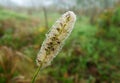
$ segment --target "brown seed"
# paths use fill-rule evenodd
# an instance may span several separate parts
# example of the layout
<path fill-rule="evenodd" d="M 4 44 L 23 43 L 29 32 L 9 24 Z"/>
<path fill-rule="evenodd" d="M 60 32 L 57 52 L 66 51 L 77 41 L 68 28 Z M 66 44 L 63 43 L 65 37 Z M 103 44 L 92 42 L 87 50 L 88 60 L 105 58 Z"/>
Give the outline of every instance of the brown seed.
<path fill-rule="evenodd" d="M 50 38 L 53 42 L 55 39 L 55 37 Z"/>
<path fill-rule="evenodd" d="M 50 49 L 53 51 L 56 49 L 52 48 Z"/>
<path fill-rule="evenodd" d="M 61 27 L 63 26 L 63 23 L 60 23 Z"/>
<path fill-rule="evenodd" d="M 65 24 L 62 26 L 65 27 L 67 25 Z"/>
<path fill-rule="evenodd" d="M 49 49 L 45 48 L 46 51 L 49 51 L 47 50 Z"/>
<path fill-rule="evenodd" d="M 52 37 L 51 40 L 54 41 L 59 39 L 56 37 Z"/>
<path fill-rule="evenodd" d="M 49 49 L 50 49 L 50 46 L 46 47 Z"/>
<path fill-rule="evenodd" d="M 54 42 L 49 42 L 49 45 L 52 45 L 53 43 Z"/>
<path fill-rule="evenodd" d="M 60 44 L 59 40 L 57 43 Z"/>
<path fill-rule="evenodd" d="M 56 29 L 59 33 L 60 29 L 60 28 L 56 28 Z"/>
<path fill-rule="evenodd" d="M 40 64 L 42 61 L 38 59 L 37 60 Z"/>

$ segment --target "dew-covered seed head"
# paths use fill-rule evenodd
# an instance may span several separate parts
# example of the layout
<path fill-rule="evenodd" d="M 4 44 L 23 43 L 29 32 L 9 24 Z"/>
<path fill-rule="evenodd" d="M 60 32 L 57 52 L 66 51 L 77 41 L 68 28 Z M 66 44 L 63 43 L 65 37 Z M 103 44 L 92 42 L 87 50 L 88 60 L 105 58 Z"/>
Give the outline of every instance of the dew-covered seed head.
<path fill-rule="evenodd" d="M 38 54 L 37 57 L 36 61 L 38 66 L 41 64 L 42 64 L 42 68 L 43 68 L 49 65 L 53 59 L 58 53 L 61 49 L 64 43 L 64 42 L 70 34 L 73 29 L 74 24 L 76 20 L 76 15 L 71 11 L 69 11 L 67 12 L 60 17 L 55 23 L 46 35 L 46 39 L 44 41 Z"/>

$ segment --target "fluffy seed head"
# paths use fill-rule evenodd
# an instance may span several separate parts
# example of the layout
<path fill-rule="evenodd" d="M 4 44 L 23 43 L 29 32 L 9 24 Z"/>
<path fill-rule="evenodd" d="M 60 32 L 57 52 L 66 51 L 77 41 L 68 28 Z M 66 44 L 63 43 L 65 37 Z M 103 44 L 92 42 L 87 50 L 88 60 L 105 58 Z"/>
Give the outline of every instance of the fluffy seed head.
<path fill-rule="evenodd" d="M 64 42 L 66 39 L 70 34 L 73 28 L 74 24 L 76 20 L 76 15 L 71 11 L 69 11 L 67 12 L 60 17 L 55 23 L 46 35 L 46 39 L 44 41 L 38 54 L 37 57 L 36 61 L 38 66 L 42 64 L 42 68 L 46 67 L 46 66 L 50 65 L 50 64 L 53 59 L 58 53 L 61 49 L 64 43 Z"/>

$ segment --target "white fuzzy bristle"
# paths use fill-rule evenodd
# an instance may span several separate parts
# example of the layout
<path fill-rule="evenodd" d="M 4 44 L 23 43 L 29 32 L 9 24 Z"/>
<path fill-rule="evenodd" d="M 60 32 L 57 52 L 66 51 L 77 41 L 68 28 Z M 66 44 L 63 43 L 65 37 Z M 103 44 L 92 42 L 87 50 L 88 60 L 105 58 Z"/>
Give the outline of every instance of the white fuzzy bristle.
<path fill-rule="evenodd" d="M 58 53 L 61 49 L 64 43 L 64 42 L 66 39 L 70 34 L 73 29 L 74 24 L 76 20 L 76 15 L 71 11 L 69 11 L 67 12 L 60 17 L 55 23 L 46 35 L 46 39 L 44 41 L 38 54 L 37 57 L 36 61 L 38 66 L 41 64 L 42 64 L 42 68 L 46 67 L 46 66 L 50 65 L 50 64 L 53 59 Z"/>

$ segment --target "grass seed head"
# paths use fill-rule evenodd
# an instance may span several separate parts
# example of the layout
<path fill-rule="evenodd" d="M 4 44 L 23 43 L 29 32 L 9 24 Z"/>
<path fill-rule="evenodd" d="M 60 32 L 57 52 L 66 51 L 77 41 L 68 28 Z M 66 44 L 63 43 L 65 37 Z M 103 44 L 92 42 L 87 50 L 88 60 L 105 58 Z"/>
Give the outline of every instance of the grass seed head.
<path fill-rule="evenodd" d="M 58 53 L 61 49 L 64 43 L 64 42 L 70 34 L 73 29 L 74 24 L 76 20 L 76 15 L 71 11 L 69 11 L 67 12 L 60 17 L 55 23 L 46 35 L 46 39 L 44 41 L 38 54 L 37 57 L 36 61 L 38 66 L 42 64 L 42 68 L 46 67 L 46 66 L 50 65 L 50 64 L 53 59 Z"/>

